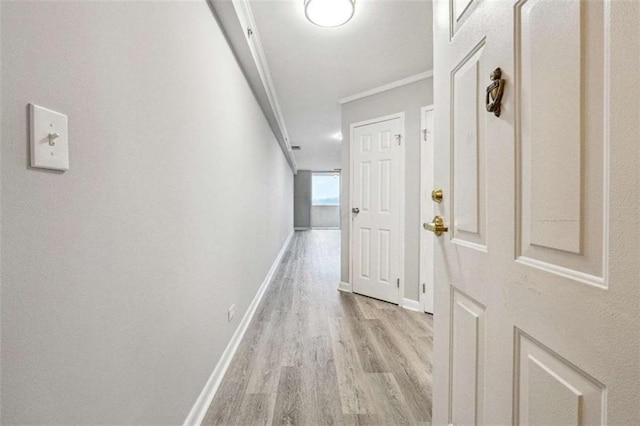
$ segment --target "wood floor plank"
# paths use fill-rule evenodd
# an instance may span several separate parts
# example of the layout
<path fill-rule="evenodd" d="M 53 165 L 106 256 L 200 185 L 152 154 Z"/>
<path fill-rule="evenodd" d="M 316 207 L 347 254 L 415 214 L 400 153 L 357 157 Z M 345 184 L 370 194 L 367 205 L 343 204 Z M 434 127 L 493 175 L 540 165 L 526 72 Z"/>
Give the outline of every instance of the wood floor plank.
<path fill-rule="evenodd" d="M 384 357 L 375 341 L 374 337 L 370 330 L 370 324 L 380 320 L 370 320 L 355 318 L 351 318 L 346 321 L 349 327 L 356 348 L 356 352 L 360 360 L 364 372 L 371 373 L 382 373 L 390 371 Z"/>
<path fill-rule="evenodd" d="M 329 329 L 327 311 L 331 309 L 325 300 L 319 298 L 316 303 L 311 303 L 306 311 L 307 319 L 306 323 L 305 336 L 312 338 L 319 336 L 329 337 Z"/>
<path fill-rule="evenodd" d="M 380 346 L 385 353 L 390 368 L 404 396 L 408 406 L 411 411 L 414 418 L 419 421 L 431 422 L 431 377 L 426 370 L 426 366 L 421 363 L 412 364 L 403 352 L 403 347 L 394 336 L 389 334 L 383 323 L 380 322 L 373 326 L 372 330 Z"/>
<path fill-rule="evenodd" d="M 364 425 L 429 424 L 431 420 L 431 386 L 432 320 L 430 315 L 407 311 L 395 305 L 366 297 L 337 291 L 336 286 L 340 279 L 340 246 L 339 231 L 310 231 L 296 233 L 235 355 L 203 422 L 207 425 L 262 425 L 266 424 L 325 425 Z"/>
<path fill-rule="evenodd" d="M 355 344 L 348 326 L 342 321 L 346 320 L 338 319 L 331 319 L 330 326 L 332 347 L 336 361 L 336 369 L 343 411 L 344 414 L 365 414 L 376 413 L 375 406 L 366 391 L 367 384 L 365 374 L 360 363 Z"/>
<path fill-rule="evenodd" d="M 429 328 L 426 327 L 429 322 L 424 320 L 428 317 L 425 314 L 408 310 L 407 309 L 397 310 L 386 310 L 382 313 L 393 318 L 401 324 L 401 331 L 415 337 L 425 337 L 430 334 Z"/>
<path fill-rule="evenodd" d="M 360 296 L 353 294 L 341 292 L 338 297 L 342 311 L 343 317 L 352 318 L 365 318 L 365 317 L 359 305 L 356 300 Z"/>
<path fill-rule="evenodd" d="M 357 297 L 356 299 L 364 318 L 370 320 L 379 319 L 378 309 L 369 302 L 370 298 L 366 297 Z"/>
<path fill-rule="evenodd" d="M 396 311 L 399 307 L 390 303 L 381 301 L 373 298 L 367 297 L 362 297 L 358 295 L 355 295 L 355 298 L 362 312 L 363 316 L 367 319 L 380 319 L 383 312 L 390 310 Z"/>
<path fill-rule="evenodd" d="M 276 398 L 276 394 L 245 394 L 239 410 L 230 420 L 229 424 L 241 426 L 242 425 L 271 425 L 275 407 Z"/>
<path fill-rule="evenodd" d="M 246 382 L 231 380 L 223 380 L 223 381 L 217 393 L 226 397 L 222 398 L 215 397 L 202 423 L 207 426 L 214 425 L 227 425 L 232 424 L 232 419 L 236 416 L 240 409 L 245 392 L 246 386 Z"/>
<path fill-rule="evenodd" d="M 353 414 L 349 415 L 344 415 L 344 424 L 350 426 L 380 426 L 384 424 L 379 415 L 374 414 Z"/>
<path fill-rule="evenodd" d="M 407 425 L 416 424 L 407 405 L 403 394 L 398 385 L 393 374 L 387 373 L 375 373 L 367 375 L 370 385 L 370 393 L 375 400 L 381 412 L 380 416 L 385 425 Z"/>
<path fill-rule="evenodd" d="M 409 331 L 405 328 L 398 329 L 395 323 L 388 321 L 382 321 L 380 324 L 401 352 L 408 365 L 416 368 L 419 373 L 430 380 L 432 369 L 432 344 L 424 345 L 425 341 L 420 337 L 416 337 Z"/>
<path fill-rule="evenodd" d="M 204 425 L 225 425 L 231 423 L 231 419 L 240 409 L 240 405 L 247 388 L 248 381 L 254 365 L 252 361 L 257 353 L 260 340 L 268 323 L 260 321 L 255 321 L 252 328 L 246 332 L 244 337 L 240 345 L 223 381 L 218 391 L 218 395 L 225 395 L 225 398 L 214 398 L 205 418 L 203 422 Z"/>
<path fill-rule="evenodd" d="M 252 363 L 251 373 L 248 380 L 247 389 L 247 393 L 271 393 L 277 391 L 280 368 L 281 355 L 284 348 L 282 344 L 282 333 L 283 327 L 286 321 L 286 316 L 283 310 L 277 310 L 264 332 Z"/>
<path fill-rule="evenodd" d="M 426 330 L 425 323 L 411 325 L 412 321 L 407 318 L 402 312 L 390 311 L 386 311 L 381 315 L 384 319 L 381 323 L 386 329 L 388 333 L 394 334 L 394 339 L 407 351 L 403 353 L 417 363 L 427 362 L 430 367 L 430 361 L 432 358 L 432 337 L 419 329 Z M 408 312 L 408 314 L 418 314 L 414 312 Z M 430 323 L 432 321 L 427 321 L 426 324 Z"/>
<path fill-rule="evenodd" d="M 361 300 L 363 304 L 364 303 L 368 304 L 377 310 L 398 310 L 398 305 L 383 301 L 374 298 L 368 297 L 367 297 L 363 299 L 358 299 Z"/>
<path fill-rule="evenodd" d="M 277 395 L 272 422 L 273 425 L 293 425 L 306 424 L 312 416 L 312 413 L 305 409 L 303 390 L 303 385 L 302 374 L 299 367 L 282 367 L 281 369 L 277 391 Z"/>
<path fill-rule="evenodd" d="M 318 424 L 327 425 L 334 425 L 341 424 L 343 419 L 342 406 L 340 395 L 334 356 L 331 344 L 331 338 L 328 336 L 317 336 L 307 340 L 305 346 L 306 349 L 303 367 L 303 377 L 305 381 L 305 385 L 310 384 L 312 390 L 315 416 Z"/>
<path fill-rule="evenodd" d="M 300 311 L 290 313 L 281 331 L 282 333 L 281 343 L 283 347 L 282 355 L 280 359 L 280 366 L 298 366 L 302 365 L 304 354 L 304 340 L 307 336 L 306 331 L 307 331 L 308 317 L 305 312 Z"/>

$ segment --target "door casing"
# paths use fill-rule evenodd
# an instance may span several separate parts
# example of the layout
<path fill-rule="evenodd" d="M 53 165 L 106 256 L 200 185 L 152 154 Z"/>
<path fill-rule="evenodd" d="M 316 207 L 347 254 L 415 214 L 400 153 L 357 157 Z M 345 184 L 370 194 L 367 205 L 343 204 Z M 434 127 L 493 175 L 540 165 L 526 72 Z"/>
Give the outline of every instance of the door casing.
<path fill-rule="evenodd" d="M 422 228 L 422 224 L 432 219 L 434 214 L 433 202 L 429 195 L 434 188 L 434 156 L 433 133 L 434 121 L 432 116 L 431 128 L 425 119 L 426 112 L 431 111 L 435 114 L 435 105 L 430 105 L 421 108 L 420 160 L 420 213 L 421 221 L 419 230 L 420 234 L 420 243 L 419 252 L 420 259 L 419 266 L 420 270 L 419 275 L 419 301 L 421 312 L 427 312 L 433 314 L 434 280 L 434 236 Z M 422 289 L 423 284 L 429 289 L 431 296 L 431 302 L 428 307 L 426 293 Z M 431 130 L 432 134 L 430 143 L 427 147 L 427 142 L 424 135 L 424 130 Z"/>

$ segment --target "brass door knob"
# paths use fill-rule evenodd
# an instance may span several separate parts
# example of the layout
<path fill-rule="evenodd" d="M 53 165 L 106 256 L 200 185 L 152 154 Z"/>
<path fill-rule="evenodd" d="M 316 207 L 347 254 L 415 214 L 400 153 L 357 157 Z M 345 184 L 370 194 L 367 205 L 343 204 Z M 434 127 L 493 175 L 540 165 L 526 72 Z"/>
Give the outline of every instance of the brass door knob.
<path fill-rule="evenodd" d="M 442 216 L 435 216 L 432 222 L 426 223 L 423 224 L 424 229 L 435 233 L 436 236 L 440 236 L 443 233 L 448 231 L 448 227 L 445 225 L 444 220 Z"/>
<path fill-rule="evenodd" d="M 443 190 L 439 188 L 433 190 L 431 196 L 433 201 L 437 203 L 441 203 L 443 199 Z"/>

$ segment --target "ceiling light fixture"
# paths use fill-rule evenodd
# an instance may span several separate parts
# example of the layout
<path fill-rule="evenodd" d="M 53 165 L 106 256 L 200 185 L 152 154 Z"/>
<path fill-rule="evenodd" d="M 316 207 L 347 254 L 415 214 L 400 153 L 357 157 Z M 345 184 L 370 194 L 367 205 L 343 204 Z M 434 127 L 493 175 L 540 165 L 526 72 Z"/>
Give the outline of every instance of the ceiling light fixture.
<path fill-rule="evenodd" d="M 353 17 L 355 10 L 355 0 L 305 0 L 305 14 L 308 20 L 317 25 L 323 27 L 338 27 L 348 22 Z"/>

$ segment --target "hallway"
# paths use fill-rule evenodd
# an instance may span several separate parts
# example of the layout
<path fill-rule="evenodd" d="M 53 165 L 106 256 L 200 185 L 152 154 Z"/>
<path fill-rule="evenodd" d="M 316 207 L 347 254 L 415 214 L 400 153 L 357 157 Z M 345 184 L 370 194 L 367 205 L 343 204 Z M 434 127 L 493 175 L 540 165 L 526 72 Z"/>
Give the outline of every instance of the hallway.
<path fill-rule="evenodd" d="M 431 389 L 432 317 L 426 314 L 408 311 L 397 306 L 353 294 L 343 293 L 336 290 L 339 279 L 339 255 L 340 231 L 306 231 L 296 233 L 280 266 L 239 347 L 204 421 L 205 425 L 303 424 L 310 425 L 349 424 L 431 424 Z"/>

